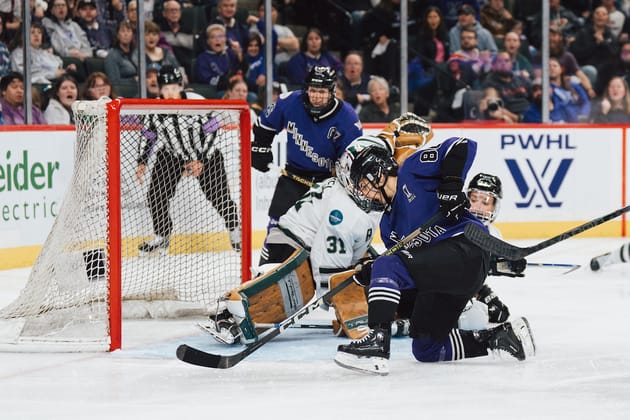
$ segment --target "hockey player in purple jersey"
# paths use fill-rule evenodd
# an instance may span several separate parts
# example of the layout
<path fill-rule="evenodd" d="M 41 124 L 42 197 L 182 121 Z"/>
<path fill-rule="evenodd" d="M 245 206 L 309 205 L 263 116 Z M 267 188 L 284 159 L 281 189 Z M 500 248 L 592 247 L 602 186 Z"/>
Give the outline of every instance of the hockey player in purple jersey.
<path fill-rule="evenodd" d="M 254 137 L 251 150 L 252 166 L 262 172 L 267 172 L 273 160 L 272 145 L 275 135 L 286 128 L 287 134 L 287 162 L 277 183 L 268 213 L 270 219 L 268 229 L 277 225 L 278 219 L 304 195 L 313 183 L 321 181 L 332 176 L 332 170 L 337 160 L 353 140 L 362 135 L 362 128 L 356 113 L 349 104 L 339 100 L 335 97 L 337 73 L 329 67 L 313 67 L 307 76 L 304 90 L 289 92 L 280 96 L 277 101 L 264 111 L 253 127 Z"/>
<path fill-rule="evenodd" d="M 437 145 L 419 150 L 406 159 L 399 169 L 395 160 L 381 149 L 371 148 L 365 150 L 354 160 L 351 171 L 351 179 L 357 192 L 384 209 L 380 227 L 383 241 L 389 248 L 439 212 L 445 217 L 413 241 L 404 249 L 390 256 L 383 256 L 363 264 L 354 276 L 356 282 L 368 288 L 368 323 L 371 331 L 363 339 L 339 346 L 335 361 L 346 368 L 382 375 L 389 373 L 388 361 L 390 354 L 391 322 L 394 317 L 403 291 L 415 293 L 410 329 L 413 356 L 419 361 L 426 362 L 447 361 L 488 355 L 488 350 L 504 351 L 519 360 L 534 355 L 535 348 L 527 320 L 521 317 L 488 330 L 466 331 L 457 329 L 458 319 L 468 300 L 479 291 L 489 270 L 490 260 L 489 253 L 468 241 L 462 233 L 466 224 L 484 225 L 467 210 L 469 203 L 463 190 L 463 182 L 476 154 L 477 143 L 469 139 L 452 137 Z"/>

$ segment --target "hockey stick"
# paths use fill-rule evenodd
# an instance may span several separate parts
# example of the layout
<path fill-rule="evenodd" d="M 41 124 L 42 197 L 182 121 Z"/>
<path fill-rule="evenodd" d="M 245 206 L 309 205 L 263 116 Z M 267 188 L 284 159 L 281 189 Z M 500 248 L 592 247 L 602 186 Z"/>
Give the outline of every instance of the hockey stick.
<path fill-rule="evenodd" d="M 312 302 L 308 304 L 280 323 L 276 326 L 270 329 L 256 341 L 241 351 L 230 355 L 222 355 L 209 353 L 184 344 L 178 346 L 176 353 L 178 359 L 187 363 L 204 367 L 226 369 L 234 366 L 297 322 L 305 316 L 311 313 L 325 303 L 329 304 L 332 297 L 348 286 L 353 282 L 352 275 L 340 284 Z M 401 249 L 413 239 L 434 225 L 443 218 L 442 213 L 437 213 L 421 226 L 392 247 L 385 251 L 382 255 L 391 255 Z"/>
<path fill-rule="evenodd" d="M 585 223 L 563 233 L 529 247 L 518 247 L 501 240 L 491 235 L 481 227 L 473 224 L 466 224 L 464 231 L 464 235 L 472 242 L 491 253 L 513 261 L 524 258 L 529 255 L 576 235 L 617 217 L 629 211 L 630 206 L 626 206 L 608 214 Z"/>
<path fill-rule="evenodd" d="M 580 264 L 558 263 L 532 263 L 528 262 L 527 265 L 529 267 L 540 267 L 563 268 L 567 268 L 569 269 L 561 274 L 566 274 L 570 273 L 581 268 Z"/>

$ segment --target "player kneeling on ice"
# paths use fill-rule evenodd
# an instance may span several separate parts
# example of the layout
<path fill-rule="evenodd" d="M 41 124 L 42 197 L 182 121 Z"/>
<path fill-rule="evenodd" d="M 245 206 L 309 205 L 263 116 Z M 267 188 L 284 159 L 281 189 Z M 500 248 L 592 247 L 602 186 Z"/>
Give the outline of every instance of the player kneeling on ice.
<path fill-rule="evenodd" d="M 333 288 L 355 272 L 349 268 L 355 266 L 360 259 L 365 256 L 377 227 L 383 206 L 371 200 L 366 200 L 355 194 L 356 190 L 350 187 L 350 168 L 356 156 L 367 147 L 377 148 L 390 155 L 396 146 L 408 145 L 405 133 L 413 129 L 415 146 L 424 145 L 432 136 L 431 128 L 425 121 L 412 114 L 404 114 L 377 136 L 360 136 L 351 143 L 336 164 L 336 176 L 313 186 L 279 221 L 278 225 L 270 230 L 266 240 L 266 251 L 262 257 L 261 271 L 269 270 L 270 264 L 275 268 L 229 292 L 219 304 L 220 310 L 210 318 L 209 324 L 205 329 L 222 343 L 249 342 L 257 340 L 260 329 L 256 325 L 279 323 L 296 312 L 306 304 L 322 286 Z M 365 334 L 367 306 L 363 288 L 352 285 L 333 297 L 332 302 L 341 327 L 347 336 L 357 339 Z"/>
<path fill-rule="evenodd" d="M 463 191 L 463 182 L 476 154 L 476 143 L 470 139 L 452 137 L 438 145 L 418 150 L 406 159 L 399 169 L 397 162 L 380 148 L 366 148 L 354 159 L 350 173 L 350 180 L 358 196 L 373 201 L 384 209 L 380 225 L 381 236 L 386 246 L 391 247 L 426 222 L 438 212 L 443 214 L 443 219 L 428 229 L 404 249 L 393 254 L 366 261 L 353 277 L 356 282 L 368 288 L 368 323 L 371 331 L 363 339 L 339 346 L 335 361 L 343 367 L 383 375 L 389 374 L 388 361 L 390 354 L 391 325 L 401 297 L 401 291 L 416 289 L 410 328 L 413 355 L 421 362 L 433 362 L 483 356 L 487 355 L 489 350 L 501 350 L 522 361 L 535 353 L 533 339 L 526 318 L 518 318 L 490 329 L 467 331 L 456 328 L 459 317 L 468 302 L 480 289 L 490 269 L 490 253 L 469 242 L 462 233 L 467 224 L 485 225 L 467 210 L 469 203 Z"/>

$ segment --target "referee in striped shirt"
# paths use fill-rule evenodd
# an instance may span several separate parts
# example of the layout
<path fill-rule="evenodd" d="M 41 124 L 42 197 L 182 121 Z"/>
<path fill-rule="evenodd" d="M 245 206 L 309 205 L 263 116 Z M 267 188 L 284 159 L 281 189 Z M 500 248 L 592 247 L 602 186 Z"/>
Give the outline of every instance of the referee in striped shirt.
<path fill-rule="evenodd" d="M 237 206 L 231 198 L 223 155 L 215 144 L 219 123 L 215 115 L 214 114 L 184 115 L 150 114 L 144 117 L 142 132 L 146 140 L 141 146 L 136 175 L 139 183 L 143 184 L 148 160 L 153 150 L 157 149 L 155 164 L 152 170 L 148 194 L 148 200 L 155 237 L 139 246 L 139 250 L 144 253 L 164 252 L 168 249 L 173 225 L 169 210 L 169 201 L 174 196 L 177 185 L 182 176 L 193 176 L 198 179 L 202 191 L 207 199 L 214 207 L 223 219 L 229 234 L 232 248 L 240 253 L 241 243 Z M 200 95 L 183 91 L 182 84 L 183 78 L 180 70 L 172 66 L 163 66 L 160 70 L 158 78 L 161 99 L 204 99 Z"/>

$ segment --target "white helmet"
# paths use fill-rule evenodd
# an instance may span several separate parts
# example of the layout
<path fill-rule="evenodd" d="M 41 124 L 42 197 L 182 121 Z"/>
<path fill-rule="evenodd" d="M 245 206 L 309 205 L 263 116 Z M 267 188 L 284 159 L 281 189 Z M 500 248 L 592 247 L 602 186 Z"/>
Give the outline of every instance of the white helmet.
<path fill-rule="evenodd" d="M 364 135 L 357 138 L 351 142 L 336 163 L 336 176 L 341 184 L 350 196 L 362 210 L 368 212 L 373 209 L 371 205 L 371 201 L 362 196 L 358 191 L 351 179 L 351 171 L 352 165 L 358 155 L 364 150 L 371 147 L 377 147 L 389 151 L 389 149 L 383 139 L 376 136 Z"/>

